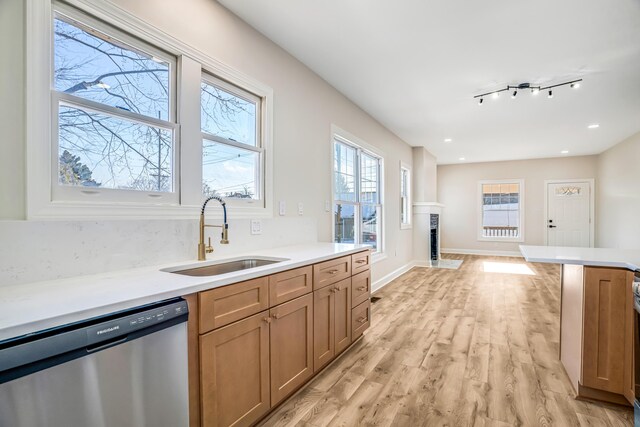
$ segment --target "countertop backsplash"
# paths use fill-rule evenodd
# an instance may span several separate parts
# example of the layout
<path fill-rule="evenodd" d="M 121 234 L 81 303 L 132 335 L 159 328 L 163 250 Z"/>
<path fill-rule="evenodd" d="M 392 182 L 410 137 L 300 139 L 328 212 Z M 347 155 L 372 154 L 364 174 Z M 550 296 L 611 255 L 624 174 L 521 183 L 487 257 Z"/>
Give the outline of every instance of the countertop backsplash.
<path fill-rule="evenodd" d="M 35 282 L 175 262 L 196 260 L 198 237 L 198 220 L 135 220 L 75 221 L 0 221 L 0 240 L 6 243 L 0 247 L 0 286 Z M 218 229 L 207 230 L 207 236 L 211 235 L 216 256 L 289 245 L 317 242 L 317 226 L 315 218 L 272 218 L 262 220 L 262 235 L 250 235 L 250 219 L 229 220 L 229 245 L 218 244 Z"/>

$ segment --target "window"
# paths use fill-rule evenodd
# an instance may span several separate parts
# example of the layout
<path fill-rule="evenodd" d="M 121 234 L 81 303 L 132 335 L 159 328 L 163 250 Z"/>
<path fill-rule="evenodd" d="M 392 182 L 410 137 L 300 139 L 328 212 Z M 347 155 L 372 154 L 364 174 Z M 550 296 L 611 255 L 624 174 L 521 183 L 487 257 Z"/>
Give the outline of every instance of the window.
<path fill-rule="evenodd" d="M 155 203 L 177 203 L 176 144 L 176 121 L 174 85 L 175 58 L 144 43 L 90 18 L 77 18 L 75 13 L 67 14 L 57 10 L 53 18 L 53 77 L 52 86 L 54 135 L 52 142 L 56 154 L 52 171 L 53 199 L 75 200 L 80 193 L 101 195 L 103 199 L 114 199 L 128 201 L 151 194 Z"/>
<path fill-rule="evenodd" d="M 374 252 L 382 252 L 382 214 L 381 181 L 382 159 L 374 154 L 359 147 L 341 138 L 336 138 L 334 142 L 334 241 L 338 243 L 372 244 Z"/>
<path fill-rule="evenodd" d="M 37 0 L 32 2 L 26 20 L 28 36 L 25 49 L 27 75 L 26 104 L 26 155 L 29 171 L 27 186 L 27 217 L 32 218 L 91 218 L 95 217 L 144 218 L 195 218 L 205 194 L 220 194 L 234 205 L 234 218 L 272 217 L 273 213 L 272 165 L 272 133 L 273 89 L 174 38 L 107 2 L 74 2 L 73 6 L 58 0 Z"/>
<path fill-rule="evenodd" d="M 401 223 L 400 225 L 401 229 L 406 229 L 411 228 L 411 174 L 409 166 L 401 162 L 400 173 L 400 213 Z"/>
<path fill-rule="evenodd" d="M 523 230 L 524 217 L 523 213 L 524 193 L 524 180 L 505 180 L 503 181 L 483 181 L 479 182 L 480 198 L 480 210 L 481 214 L 479 236 L 479 240 L 508 241 L 524 241 Z"/>
<path fill-rule="evenodd" d="M 202 189 L 204 196 L 219 195 L 226 198 L 260 200 L 263 192 L 262 186 L 263 156 L 260 136 L 261 98 L 209 75 L 205 75 L 201 84 L 201 123 L 203 143 L 202 168 Z"/>

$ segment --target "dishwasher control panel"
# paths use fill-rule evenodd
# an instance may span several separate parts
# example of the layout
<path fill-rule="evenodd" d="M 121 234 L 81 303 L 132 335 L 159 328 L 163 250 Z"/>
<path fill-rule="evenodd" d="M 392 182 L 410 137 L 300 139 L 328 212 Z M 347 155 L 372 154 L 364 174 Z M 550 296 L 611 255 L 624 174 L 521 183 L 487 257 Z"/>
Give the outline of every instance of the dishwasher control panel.
<path fill-rule="evenodd" d="M 151 327 L 155 324 L 164 322 L 176 318 L 188 315 L 188 307 L 186 301 L 181 300 L 171 304 L 142 311 L 121 317 L 115 320 L 103 322 L 86 329 L 88 345 L 99 343 L 110 339 L 116 337 L 129 334 L 138 330 Z"/>

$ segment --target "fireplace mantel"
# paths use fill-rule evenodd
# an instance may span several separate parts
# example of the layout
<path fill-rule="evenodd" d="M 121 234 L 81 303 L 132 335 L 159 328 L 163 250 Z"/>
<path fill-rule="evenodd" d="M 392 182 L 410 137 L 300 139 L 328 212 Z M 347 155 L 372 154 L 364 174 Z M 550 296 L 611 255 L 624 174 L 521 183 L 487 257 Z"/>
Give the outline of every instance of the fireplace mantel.
<path fill-rule="evenodd" d="M 414 259 L 420 263 L 431 264 L 431 215 L 439 215 L 438 223 L 437 246 L 437 255 L 439 258 L 441 239 L 440 237 L 442 225 L 442 213 L 444 205 L 437 202 L 415 202 L 413 205 L 413 243 Z"/>

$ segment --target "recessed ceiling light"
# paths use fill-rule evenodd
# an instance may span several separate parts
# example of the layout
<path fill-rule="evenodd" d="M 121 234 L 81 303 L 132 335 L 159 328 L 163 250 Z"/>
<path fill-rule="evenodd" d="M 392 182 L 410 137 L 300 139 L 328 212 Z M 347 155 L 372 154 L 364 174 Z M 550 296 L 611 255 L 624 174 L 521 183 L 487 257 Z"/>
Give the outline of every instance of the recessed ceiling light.
<path fill-rule="evenodd" d="M 499 97 L 499 93 L 497 92 L 495 92 L 491 95 L 493 99 L 497 99 Z"/>
<path fill-rule="evenodd" d="M 459 161 L 465 161 L 465 157 L 461 157 L 460 156 Z"/>
<path fill-rule="evenodd" d="M 599 128 L 600 125 L 598 124 L 592 124 L 588 125 L 588 128 L 590 129 L 594 129 Z"/>
<path fill-rule="evenodd" d="M 563 150 L 562 149 L 561 154 L 568 154 L 569 152 L 569 150 Z"/>
<path fill-rule="evenodd" d="M 453 141 L 452 140 L 451 138 L 445 138 L 444 141 L 445 143 L 449 143 Z"/>
<path fill-rule="evenodd" d="M 571 88 L 576 89 L 580 88 L 580 82 L 575 82 L 570 85 Z"/>

